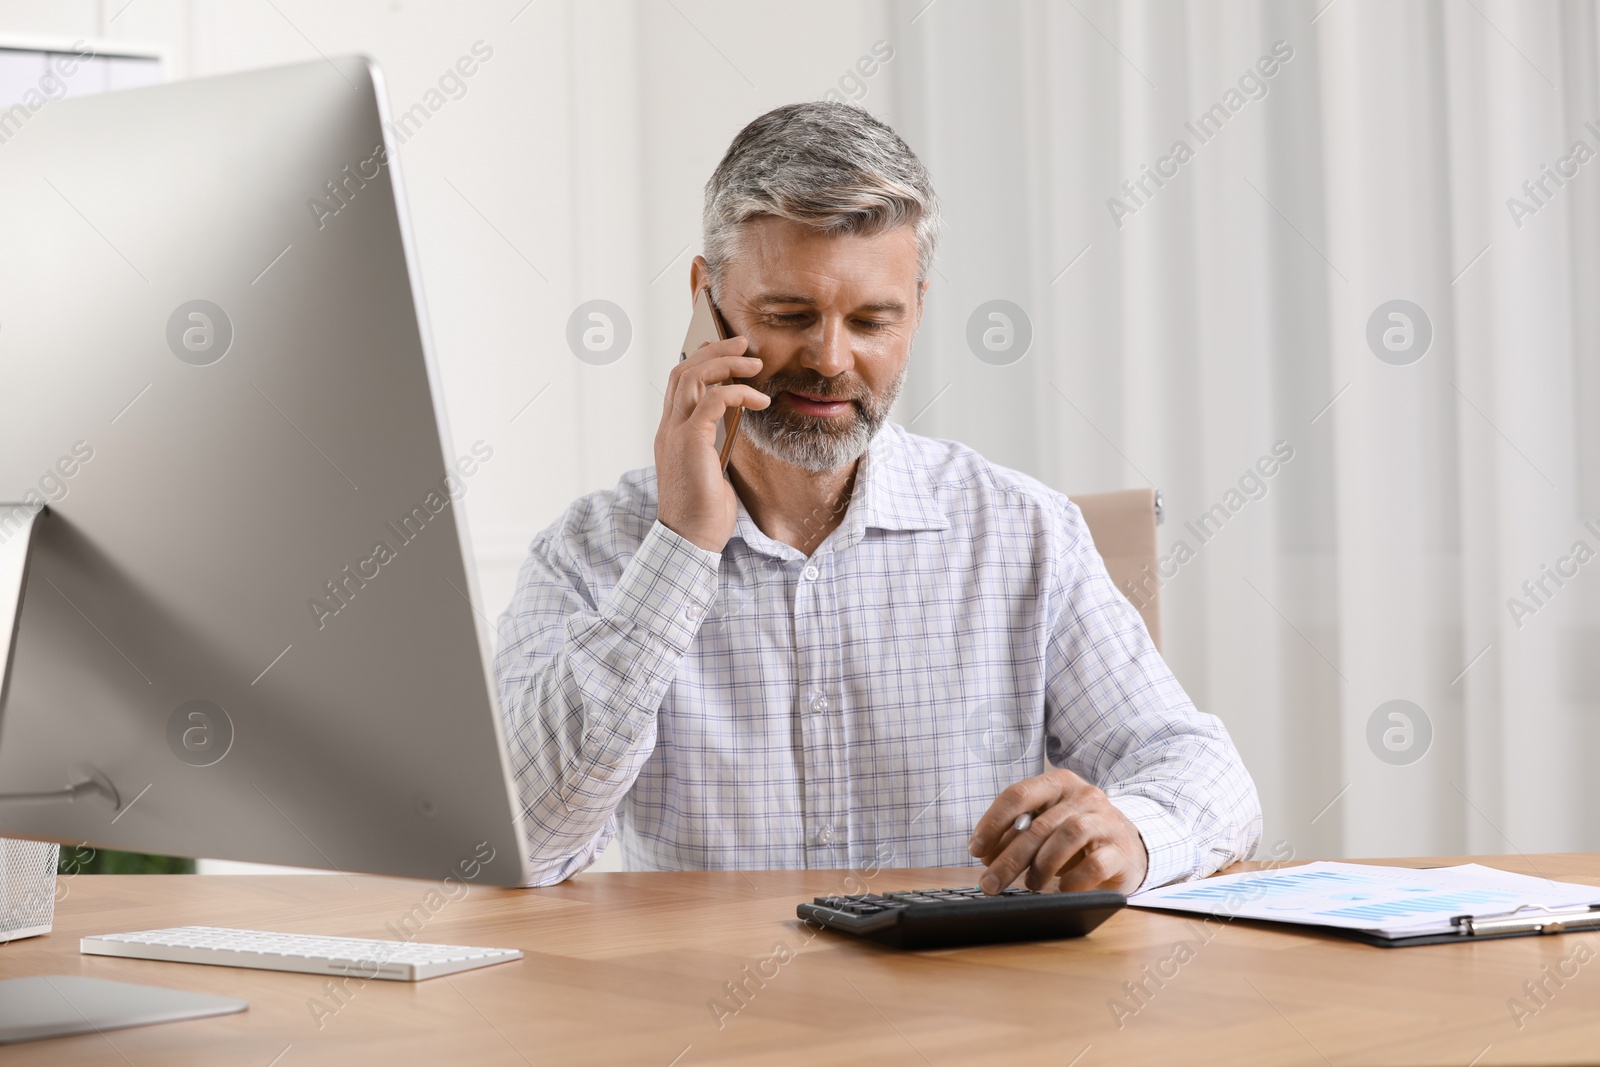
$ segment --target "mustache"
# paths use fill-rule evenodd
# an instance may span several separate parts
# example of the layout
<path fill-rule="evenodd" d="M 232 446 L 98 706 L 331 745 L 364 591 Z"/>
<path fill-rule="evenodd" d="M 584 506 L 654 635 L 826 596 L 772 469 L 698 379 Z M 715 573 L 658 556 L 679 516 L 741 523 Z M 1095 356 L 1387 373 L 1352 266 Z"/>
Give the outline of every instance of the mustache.
<path fill-rule="evenodd" d="M 859 378 L 840 376 L 829 378 L 812 371 L 803 373 L 775 373 L 756 388 L 775 400 L 782 392 L 795 392 L 818 398 L 832 400 L 850 400 L 860 405 L 870 403 L 874 394 Z"/>

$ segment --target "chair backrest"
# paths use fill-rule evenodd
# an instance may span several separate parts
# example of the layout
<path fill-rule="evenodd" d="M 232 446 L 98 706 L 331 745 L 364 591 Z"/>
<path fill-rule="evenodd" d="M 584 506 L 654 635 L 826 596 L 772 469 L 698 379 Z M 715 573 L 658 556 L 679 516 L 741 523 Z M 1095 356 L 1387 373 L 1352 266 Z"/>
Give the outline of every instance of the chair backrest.
<path fill-rule="evenodd" d="M 1154 489 L 1144 488 L 1069 497 L 1081 511 L 1096 546 L 1115 585 L 1139 612 L 1157 650 L 1161 649 L 1161 635 L 1157 537 L 1156 528 L 1160 521 L 1160 494 Z"/>

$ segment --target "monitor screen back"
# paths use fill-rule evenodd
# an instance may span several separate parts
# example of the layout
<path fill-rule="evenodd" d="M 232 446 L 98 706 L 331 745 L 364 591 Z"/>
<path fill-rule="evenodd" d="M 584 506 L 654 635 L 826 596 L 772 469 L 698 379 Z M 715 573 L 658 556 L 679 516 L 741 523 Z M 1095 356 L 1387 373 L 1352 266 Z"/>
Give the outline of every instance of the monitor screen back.
<path fill-rule="evenodd" d="M 0 726 L 0 793 L 58 790 L 84 762 L 105 772 L 122 796 L 121 811 L 94 802 L 0 807 L 0 833 L 140 851 L 360 871 L 516 884 L 524 856 L 490 676 L 491 627 L 480 606 L 459 504 L 494 453 L 492 442 L 450 443 L 444 424 L 394 158 L 386 145 L 380 75 L 367 61 L 349 58 L 43 104 L 0 147 L 0 500 L 47 506 L 38 523 Z M 0 509 L 0 538 L 15 536 Z"/>

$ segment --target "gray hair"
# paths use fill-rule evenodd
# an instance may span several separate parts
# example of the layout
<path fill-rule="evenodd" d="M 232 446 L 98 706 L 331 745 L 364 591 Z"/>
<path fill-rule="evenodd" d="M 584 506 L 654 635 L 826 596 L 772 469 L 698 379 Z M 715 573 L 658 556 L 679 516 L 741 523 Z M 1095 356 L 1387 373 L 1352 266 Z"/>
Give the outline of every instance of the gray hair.
<path fill-rule="evenodd" d="M 714 289 L 720 291 L 722 269 L 735 254 L 741 225 L 755 216 L 774 216 L 810 225 L 829 235 L 871 236 L 909 224 L 915 224 L 919 288 L 930 272 L 940 230 L 940 207 L 925 166 L 894 131 L 857 104 L 817 101 L 785 105 L 758 117 L 738 132 L 706 185 L 703 218 L 704 251 Z"/>

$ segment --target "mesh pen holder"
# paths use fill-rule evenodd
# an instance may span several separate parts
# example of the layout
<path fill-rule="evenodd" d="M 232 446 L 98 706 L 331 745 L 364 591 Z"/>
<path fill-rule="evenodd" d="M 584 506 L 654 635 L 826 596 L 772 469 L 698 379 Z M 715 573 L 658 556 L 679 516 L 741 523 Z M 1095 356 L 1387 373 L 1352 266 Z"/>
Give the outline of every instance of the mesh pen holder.
<path fill-rule="evenodd" d="M 53 920 L 59 848 L 58 844 L 0 838 L 0 943 L 50 932 Z"/>

